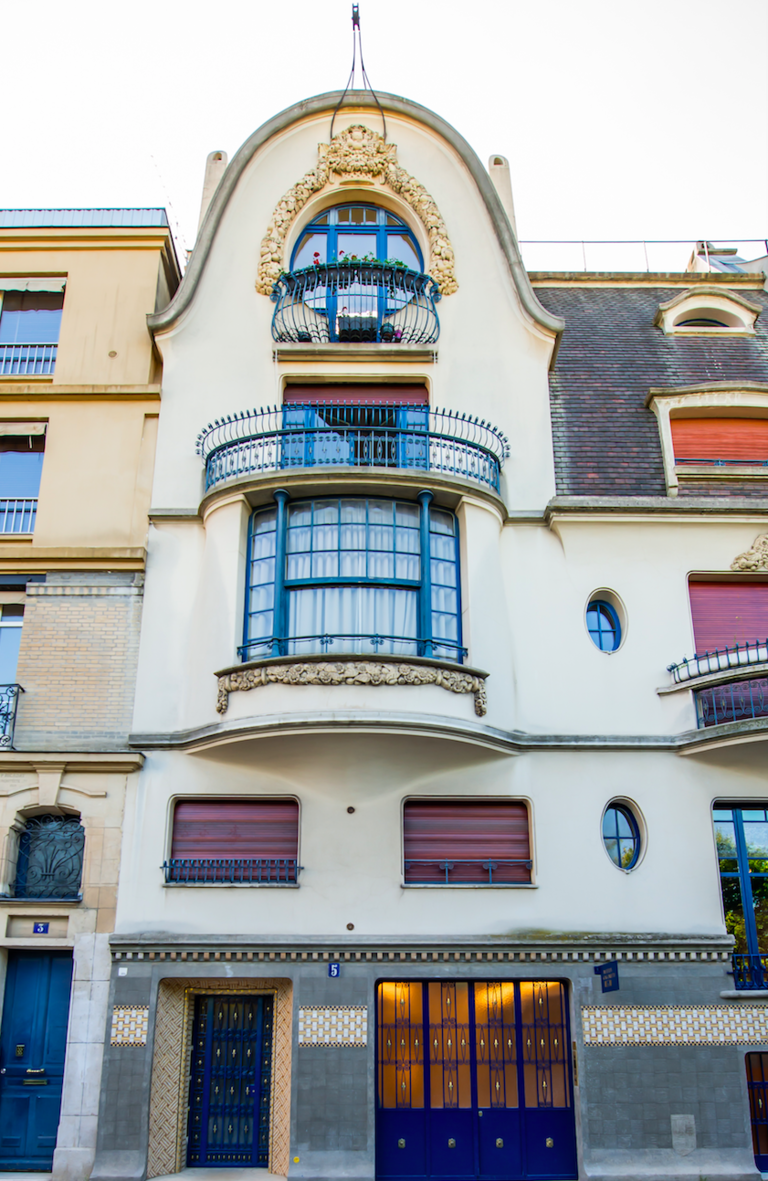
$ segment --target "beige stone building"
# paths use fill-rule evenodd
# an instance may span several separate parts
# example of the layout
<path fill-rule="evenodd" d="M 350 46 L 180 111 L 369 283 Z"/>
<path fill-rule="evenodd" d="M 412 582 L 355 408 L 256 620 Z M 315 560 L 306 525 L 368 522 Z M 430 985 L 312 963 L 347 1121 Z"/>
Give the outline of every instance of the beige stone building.
<path fill-rule="evenodd" d="M 160 393 L 160 364 L 146 325 L 146 315 L 166 305 L 179 283 L 179 270 L 164 210 L 13 210 L 0 212 L 0 896 L 0 960 L 4 993 L 0 1086 L 0 1170 L 53 1170 L 57 1178 L 88 1175 L 94 1151 L 109 976 L 108 935 L 113 931 L 126 783 L 141 768 L 141 756 L 127 749 L 141 612 L 147 521 Z"/>

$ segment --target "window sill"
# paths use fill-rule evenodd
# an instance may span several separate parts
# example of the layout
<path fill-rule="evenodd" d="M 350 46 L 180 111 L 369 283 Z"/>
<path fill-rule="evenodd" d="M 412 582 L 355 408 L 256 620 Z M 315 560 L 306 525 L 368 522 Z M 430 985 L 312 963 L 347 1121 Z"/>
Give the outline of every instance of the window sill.
<path fill-rule="evenodd" d="M 81 906 L 83 901 L 82 896 L 69 899 L 25 898 L 19 898 L 6 895 L 0 895 L 0 908 L 21 907 L 32 909 L 37 909 L 41 907 L 52 907 L 56 908 Z"/>
<path fill-rule="evenodd" d="M 349 343 L 335 342 L 326 344 L 310 343 L 289 343 L 274 346 L 274 356 L 278 361 L 298 359 L 309 360 L 357 360 L 361 359 L 424 363 L 436 363 L 438 359 L 437 348 L 414 344 L 408 345 L 377 343 Z"/>
<path fill-rule="evenodd" d="M 687 464 L 683 466 L 675 465 L 675 475 L 679 483 L 688 479 L 704 479 L 720 481 L 737 479 L 762 480 L 768 480 L 768 466 L 742 465 L 736 463 L 722 466 L 713 464 L 701 465 Z"/>
<path fill-rule="evenodd" d="M 426 883 L 408 883 L 400 882 L 401 889 L 408 890 L 437 890 L 454 889 L 485 890 L 534 890 L 539 888 L 538 883 Z"/>

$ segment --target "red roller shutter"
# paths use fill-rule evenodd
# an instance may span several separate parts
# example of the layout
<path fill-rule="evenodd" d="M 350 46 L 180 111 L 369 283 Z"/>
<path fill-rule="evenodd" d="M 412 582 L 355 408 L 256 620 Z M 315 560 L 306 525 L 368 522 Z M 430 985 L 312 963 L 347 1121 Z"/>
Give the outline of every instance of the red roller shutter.
<path fill-rule="evenodd" d="M 676 461 L 687 460 L 699 460 L 706 463 L 720 460 L 768 463 L 768 419 L 727 418 L 671 419 L 671 427 Z"/>
<path fill-rule="evenodd" d="M 368 384 L 305 385 L 291 384 L 284 389 L 283 405 L 300 404 L 320 405 L 335 404 L 374 405 L 427 405 L 429 400 L 425 385 Z"/>
<path fill-rule="evenodd" d="M 198 859 L 255 859 L 296 858 L 298 847 L 298 803 L 294 800 L 235 800 L 209 801 L 180 801 L 175 807 L 171 858 Z"/>
<path fill-rule="evenodd" d="M 764 642 L 768 636 L 768 583 L 724 583 L 690 582 L 689 587 L 696 651 L 699 656 L 705 652 L 759 640 Z"/>
<path fill-rule="evenodd" d="M 445 882 L 454 882 L 479 883 L 531 882 L 531 864 L 501 864 L 511 859 L 530 863 L 528 813 L 525 804 L 506 801 L 408 801 L 404 809 L 405 882 L 412 883 Z M 496 863 L 490 871 L 487 865 L 488 861 Z"/>

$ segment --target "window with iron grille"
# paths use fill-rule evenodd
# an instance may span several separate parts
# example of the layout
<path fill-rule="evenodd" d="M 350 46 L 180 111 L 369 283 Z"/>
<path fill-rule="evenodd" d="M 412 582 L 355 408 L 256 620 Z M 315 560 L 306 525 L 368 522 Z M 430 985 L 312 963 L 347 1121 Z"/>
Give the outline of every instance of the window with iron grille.
<path fill-rule="evenodd" d="M 403 815 L 404 879 L 406 885 L 511 885 L 530 884 L 532 879 L 528 810 L 526 804 L 519 801 L 411 800 L 405 802 Z"/>
<path fill-rule="evenodd" d="M 84 829 L 78 817 L 55 814 L 45 814 L 26 819 L 24 830 L 19 834 L 18 857 L 13 893 L 16 898 L 64 899 L 77 899 L 80 895 L 85 837 Z"/>
<path fill-rule="evenodd" d="M 296 884 L 300 868 L 298 864 L 299 804 L 294 798 L 277 799 L 183 800 L 175 805 L 170 858 L 163 865 L 166 882 L 181 884 Z"/>

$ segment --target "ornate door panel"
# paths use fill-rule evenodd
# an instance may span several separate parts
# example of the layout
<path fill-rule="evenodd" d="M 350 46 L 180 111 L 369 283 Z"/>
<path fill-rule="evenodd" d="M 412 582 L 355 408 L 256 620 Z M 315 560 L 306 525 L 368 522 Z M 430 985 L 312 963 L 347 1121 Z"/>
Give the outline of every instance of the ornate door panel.
<path fill-rule="evenodd" d="M 269 1143 L 274 997 L 232 994 L 220 996 L 200 996 L 196 998 L 191 1071 L 188 1162 L 190 1166 L 221 1167 L 267 1167 L 269 1162 Z"/>
<path fill-rule="evenodd" d="M 565 990 L 558 982 L 435 982 L 427 983 L 381 983 L 378 990 L 377 1135 L 377 1176 L 383 1178 L 523 1179 L 576 1177 L 577 1173 Z"/>
<path fill-rule="evenodd" d="M 0 1169 L 49 1171 L 52 1165 L 60 1114 L 73 958 L 68 952 L 48 953 L 10 951 L 9 955 L 0 1039 Z"/>

